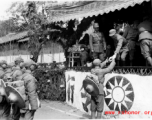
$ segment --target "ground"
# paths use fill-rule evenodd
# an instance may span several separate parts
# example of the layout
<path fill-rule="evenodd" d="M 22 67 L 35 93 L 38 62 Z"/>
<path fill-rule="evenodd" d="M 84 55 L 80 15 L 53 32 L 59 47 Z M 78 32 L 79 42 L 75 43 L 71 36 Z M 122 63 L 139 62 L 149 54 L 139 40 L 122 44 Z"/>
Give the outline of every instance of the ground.
<path fill-rule="evenodd" d="M 56 101 L 41 101 L 41 108 L 37 110 L 35 115 L 34 120 L 42 120 L 57 119 L 88 119 L 90 118 L 90 114 L 89 116 L 88 114 L 77 109 L 66 104 L 67 103 Z"/>

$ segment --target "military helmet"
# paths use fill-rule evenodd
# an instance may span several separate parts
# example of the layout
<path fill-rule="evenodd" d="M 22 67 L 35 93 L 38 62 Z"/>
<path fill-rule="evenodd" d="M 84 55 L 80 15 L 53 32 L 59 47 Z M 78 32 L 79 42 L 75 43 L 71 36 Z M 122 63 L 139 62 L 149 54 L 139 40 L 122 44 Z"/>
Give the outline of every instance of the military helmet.
<path fill-rule="evenodd" d="M 24 61 L 21 57 L 17 57 L 14 61 L 15 62 L 24 62 Z"/>
<path fill-rule="evenodd" d="M 100 59 L 96 59 L 93 61 L 93 65 L 97 66 L 100 65 L 101 61 Z"/>

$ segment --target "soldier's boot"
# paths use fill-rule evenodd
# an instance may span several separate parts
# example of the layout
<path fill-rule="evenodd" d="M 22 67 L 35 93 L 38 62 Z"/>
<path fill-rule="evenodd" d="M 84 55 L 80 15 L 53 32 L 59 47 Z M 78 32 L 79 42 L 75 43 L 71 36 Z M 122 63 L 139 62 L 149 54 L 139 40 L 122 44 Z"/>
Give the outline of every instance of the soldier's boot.
<path fill-rule="evenodd" d="M 87 107 L 91 102 L 92 101 L 88 98 L 87 98 L 85 103 L 82 103 L 83 107 L 83 109 L 87 112 L 88 112 L 88 108 Z"/>

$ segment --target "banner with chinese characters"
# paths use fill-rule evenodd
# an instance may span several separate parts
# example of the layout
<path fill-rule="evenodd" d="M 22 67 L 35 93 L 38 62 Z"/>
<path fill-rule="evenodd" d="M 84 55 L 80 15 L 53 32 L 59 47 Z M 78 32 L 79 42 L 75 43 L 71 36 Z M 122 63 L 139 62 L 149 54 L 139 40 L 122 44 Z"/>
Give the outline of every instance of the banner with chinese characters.
<path fill-rule="evenodd" d="M 104 106 L 104 110 L 103 114 L 108 117 L 121 118 L 152 118 L 152 93 L 151 95 L 152 87 L 152 76 L 141 76 L 134 74 L 120 74 L 110 73 L 106 75 L 105 74 L 104 91 L 104 99 L 105 97 Z M 66 102 L 70 105 L 77 108 L 78 109 L 84 111 L 83 104 L 85 104 L 86 100 L 90 98 L 90 96 L 82 89 L 82 83 L 86 76 L 90 74 L 90 72 L 69 71 L 65 71 L 66 81 Z M 88 112 L 90 115 L 90 103 L 87 107 L 88 108 Z"/>

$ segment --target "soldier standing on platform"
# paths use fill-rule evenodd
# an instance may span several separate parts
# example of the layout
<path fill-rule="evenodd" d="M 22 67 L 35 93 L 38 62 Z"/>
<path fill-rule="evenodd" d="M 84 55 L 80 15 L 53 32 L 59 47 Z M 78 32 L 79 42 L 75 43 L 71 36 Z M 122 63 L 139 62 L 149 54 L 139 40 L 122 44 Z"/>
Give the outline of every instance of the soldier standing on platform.
<path fill-rule="evenodd" d="M 150 65 L 151 67 L 152 65 L 152 59 L 151 57 L 152 53 L 151 55 L 152 49 L 152 18 L 145 17 L 143 21 L 143 22 L 140 23 L 138 27 L 139 35 L 139 40 L 138 40 L 140 43 L 141 53 L 148 62 Z"/>
<path fill-rule="evenodd" d="M 27 93 L 27 98 L 28 98 L 26 102 L 25 100 L 26 104 L 26 107 L 24 109 L 24 113 L 21 113 L 21 119 L 32 120 L 33 120 L 34 116 L 34 115 L 36 111 L 40 106 L 40 102 L 38 98 L 37 91 L 37 81 L 34 76 L 33 76 L 31 71 L 30 68 L 30 66 L 34 63 L 32 62 L 25 62 L 27 63 L 23 63 L 21 66 L 21 69 L 23 73 L 23 77 L 22 80 L 24 81 L 26 93 Z"/>
<path fill-rule="evenodd" d="M 102 62 L 105 58 L 106 50 L 106 45 L 105 38 L 103 34 L 104 33 L 99 32 L 99 24 L 98 23 L 94 23 L 93 28 L 94 28 L 94 32 L 91 34 L 90 34 L 89 38 L 89 42 L 91 51 L 93 54 L 93 59 L 97 59 L 98 57 Z"/>
<path fill-rule="evenodd" d="M 115 29 L 111 29 L 109 32 L 109 36 L 113 39 L 114 39 L 114 41 L 116 49 L 114 52 L 114 55 L 118 56 L 117 57 L 117 61 L 118 59 L 117 64 L 119 67 L 119 61 L 121 57 L 122 65 L 125 66 L 126 64 L 126 57 L 128 53 L 129 49 L 128 51 L 128 43 L 126 39 L 122 36 L 115 32 L 117 31 Z"/>
<path fill-rule="evenodd" d="M 135 49 L 138 36 L 138 28 L 137 30 L 138 21 L 134 21 L 133 26 L 131 26 L 131 24 L 126 27 L 124 32 L 122 36 L 128 41 L 128 46 L 129 54 L 130 66 L 134 65 L 133 64 L 133 60 L 135 56 Z"/>

